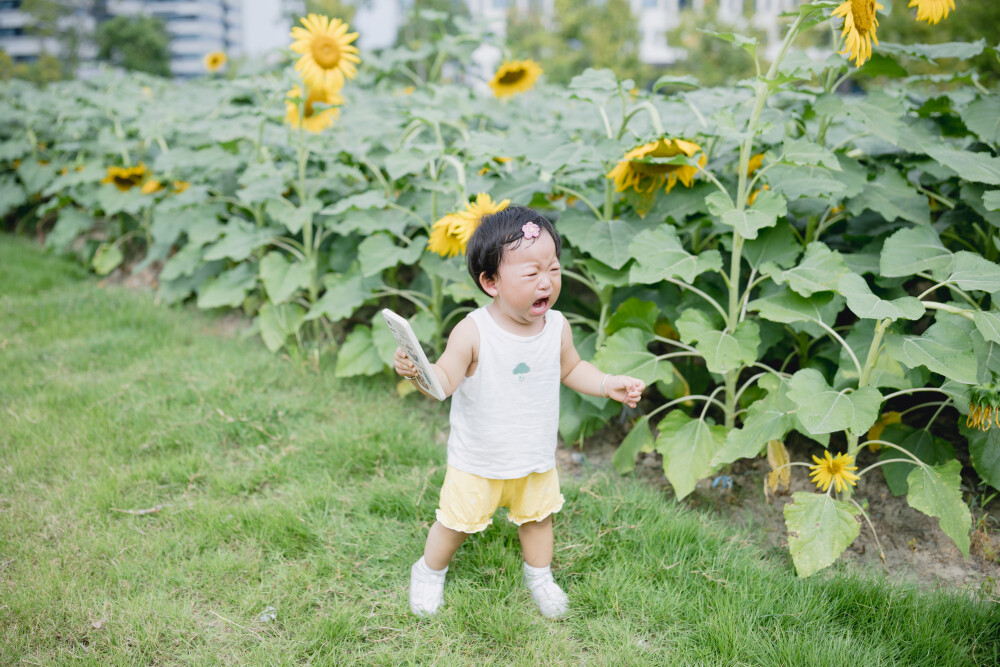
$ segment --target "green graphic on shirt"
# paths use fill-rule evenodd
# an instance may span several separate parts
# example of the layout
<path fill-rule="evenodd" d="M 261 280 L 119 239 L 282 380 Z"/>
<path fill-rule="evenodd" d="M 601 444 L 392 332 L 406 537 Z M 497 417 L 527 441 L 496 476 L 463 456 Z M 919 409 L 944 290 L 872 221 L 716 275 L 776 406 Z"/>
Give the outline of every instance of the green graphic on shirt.
<path fill-rule="evenodd" d="M 513 373 L 518 376 L 518 381 L 523 382 L 526 376 L 530 371 L 530 367 L 525 363 L 521 362 L 513 369 Z"/>

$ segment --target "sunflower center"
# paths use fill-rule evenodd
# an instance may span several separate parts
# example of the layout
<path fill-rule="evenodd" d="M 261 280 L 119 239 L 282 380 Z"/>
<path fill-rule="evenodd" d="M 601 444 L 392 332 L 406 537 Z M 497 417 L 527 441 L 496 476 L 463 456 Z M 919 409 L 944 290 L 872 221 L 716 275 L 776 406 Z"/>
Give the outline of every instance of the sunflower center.
<path fill-rule="evenodd" d="M 313 39 L 311 51 L 313 58 L 320 67 L 324 69 L 332 69 L 337 66 L 341 59 L 341 50 L 335 39 L 329 36 L 318 36 Z"/>
<path fill-rule="evenodd" d="M 851 9 L 854 21 L 854 26 L 860 33 L 865 34 L 872 30 L 874 26 L 876 0 L 851 0 Z"/>
<path fill-rule="evenodd" d="M 502 85 L 512 85 L 517 83 L 526 77 L 526 71 L 523 69 L 516 69 L 511 71 L 506 72 L 498 79 L 498 83 Z"/>

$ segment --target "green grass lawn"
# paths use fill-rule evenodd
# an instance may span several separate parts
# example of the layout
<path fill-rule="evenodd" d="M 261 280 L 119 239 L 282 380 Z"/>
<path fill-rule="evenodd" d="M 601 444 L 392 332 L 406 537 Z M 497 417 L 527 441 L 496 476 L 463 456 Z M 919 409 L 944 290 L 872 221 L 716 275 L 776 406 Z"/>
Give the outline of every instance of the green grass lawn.
<path fill-rule="evenodd" d="M 336 381 L 329 358 L 316 370 L 269 354 L 259 341 L 225 334 L 218 319 L 192 310 L 156 306 L 150 294 L 97 285 L 83 270 L 20 239 L 0 239 L 0 664 L 136 665 L 145 664 L 810 665 L 996 665 L 1000 659 L 1000 610 L 989 602 L 903 587 L 835 568 L 807 580 L 797 579 L 786 556 L 766 553 L 747 538 L 647 486 L 603 473 L 563 487 L 568 504 L 556 519 L 556 576 L 571 597 L 572 617 L 556 623 L 540 617 L 520 583 L 520 556 L 514 526 L 502 519 L 460 549 L 449 574 L 444 612 L 421 622 L 409 615 L 406 597 L 409 566 L 419 556 L 444 474 L 446 407 L 415 396 L 397 399 L 391 378 Z M 122 512 L 160 507 L 147 515 Z M 259 619 L 270 606 L 274 620 Z"/>

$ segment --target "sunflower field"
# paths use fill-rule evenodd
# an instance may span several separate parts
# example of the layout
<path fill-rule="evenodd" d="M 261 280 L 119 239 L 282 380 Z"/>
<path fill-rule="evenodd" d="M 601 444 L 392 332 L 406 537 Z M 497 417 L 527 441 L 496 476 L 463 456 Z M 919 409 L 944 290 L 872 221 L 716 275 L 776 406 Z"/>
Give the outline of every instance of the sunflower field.
<path fill-rule="evenodd" d="M 156 297 L 163 305 L 191 301 L 201 309 L 238 308 L 253 318 L 263 343 L 274 352 L 335 347 L 337 376 L 388 374 L 395 344 L 378 311 L 386 306 L 406 315 L 434 357 L 453 324 L 483 301 L 464 269 L 464 247 L 481 215 L 517 201 L 552 218 L 563 239 L 563 301 L 580 353 L 608 372 L 639 376 L 652 388 L 638 410 L 563 390 L 560 432 L 567 443 L 577 442 L 618 417 L 632 424 L 613 461 L 620 473 L 630 472 L 639 453 L 657 451 L 678 499 L 737 460 L 766 454 L 773 465 L 767 491 L 786 489 L 791 466 L 809 466 L 818 493 L 796 493 L 785 513 L 792 559 L 802 577 L 829 566 L 858 534 L 865 509 L 851 494 L 859 475 L 883 474 L 890 490 L 933 518 L 967 556 L 972 519 L 953 442 L 939 434 L 949 430 L 968 443 L 966 478 L 1000 489 L 1000 96 L 957 64 L 1000 47 L 985 40 L 931 45 L 878 43 L 878 2 L 807 2 L 788 15 L 783 43 L 771 62 L 763 63 L 765 45 L 736 34 L 715 34 L 756 59 L 759 75 L 730 88 L 703 88 L 691 77 L 663 76 L 646 92 L 608 70 L 584 70 L 566 87 L 547 86 L 537 63 L 507 58 L 488 87 L 474 87 L 465 68 L 483 33 L 439 40 L 434 49 L 359 54 L 348 25 L 313 14 L 292 32 L 290 63 L 284 70 L 179 83 L 143 76 L 110 74 L 38 88 L 13 80 L 0 88 L 0 211 L 9 226 L 38 235 L 53 251 L 74 253 L 102 276 L 117 270 L 155 273 Z M 951 0 L 911 0 L 914 19 L 937 23 L 962 7 Z M 813 463 L 790 461 L 784 442 L 793 432 L 815 443 Z M 826 31 L 833 47 L 820 55 L 795 48 L 805 31 Z M 956 62 L 952 75 L 910 75 L 912 62 Z M 878 461 L 860 471 L 854 461 L 863 445 L 878 453 Z"/>

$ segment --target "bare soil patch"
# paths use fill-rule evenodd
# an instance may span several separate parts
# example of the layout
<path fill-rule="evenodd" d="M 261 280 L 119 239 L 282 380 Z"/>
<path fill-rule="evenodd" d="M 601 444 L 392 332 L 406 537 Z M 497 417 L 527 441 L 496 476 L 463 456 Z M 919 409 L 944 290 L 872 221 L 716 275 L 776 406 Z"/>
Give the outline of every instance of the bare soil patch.
<path fill-rule="evenodd" d="M 923 588 L 943 588 L 963 590 L 972 595 L 1000 602 L 1000 495 L 980 508 L 978 495 L 974 493 L 972 545 L 969 558 L 964 558 L 954 543 L 940 528 L 937 520 L 910 507 L 904 497 L 894 497 L 878 470 L 861 478 L 853 498 L 864 506 L 867 500 L 867 511 L 878 536 L 878 544 L 870 526 L 862 520 L 859 536 L 841 557 L 860 572 L 914 583 Z M 764 480 L 769 468 L 765 457 L 741 460 L 732 465 L 728 473 L 733 485 L 728 489 L 710 479 L 700 480 L 696 489 L 684 502 L 689 506 L 705 508 L 722 520 L 743 530 L 761 546 L 785 556 L 791 568 L 783 510 L 792 501 L 788 493 L 768 500 L 764 492 Z M 612 426 L 585 440 L 582 446 L 569 447 L 561 442 L 557 452 L 557 464 L 562 475 L 580 480 L 598 474 L 618 475 L 610 460 L 626 432 L 622 426 Z M 639 455 L 632 478 L 668 490 L 670 485 L 663 472 L 661 455 L 654 452 Z M 807 461 L 820 450 L 816 445 L 790 440 L 787 444 L 792 461 Z M 801 491 L 816 492 L 805 467 L 792 467 L 791 493 Z M 858 464 L 862 468 L 877 459 L 863 447 Z M 879 542 L 886 562 L 880 562 Z"/>

